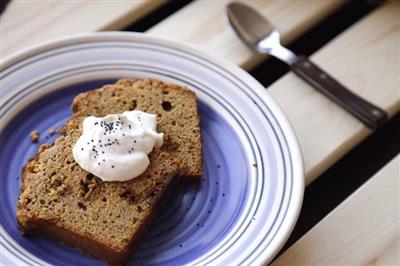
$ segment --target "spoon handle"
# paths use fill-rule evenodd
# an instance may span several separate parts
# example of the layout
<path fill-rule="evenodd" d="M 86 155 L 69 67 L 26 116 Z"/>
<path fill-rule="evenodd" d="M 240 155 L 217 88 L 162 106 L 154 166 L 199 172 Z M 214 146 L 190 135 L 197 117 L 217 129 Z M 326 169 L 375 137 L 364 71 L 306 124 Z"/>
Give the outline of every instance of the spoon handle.
<path fill-rule="evenodd" d="M 304 56 L 299 56 L 291 65 L 292 70 L 300 77 L 319 91 L 341 106 L 357 118 L 367 126 L 373 129 L 376 129 L 388 120 L 388 115 L 385 111 L 371 103 L 363 99 L 346 88 L 327 73 L 321 69 Z"/>

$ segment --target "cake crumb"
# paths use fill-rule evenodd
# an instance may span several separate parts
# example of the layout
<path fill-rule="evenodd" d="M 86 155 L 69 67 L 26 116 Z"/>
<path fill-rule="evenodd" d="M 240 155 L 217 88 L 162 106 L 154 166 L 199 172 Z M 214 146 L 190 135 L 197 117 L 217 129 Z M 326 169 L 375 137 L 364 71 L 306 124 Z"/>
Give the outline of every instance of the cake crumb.
<path fill-rule="evenodd" d="M 48 130 L 48 135 L 52 136 L 53 135 L 57 133 L 57 130 L 53 128 L 52 128 Z"/>
<path fill-rule="evenodd" d="M 30 133 L 30 138 L 32 143 L 37 143 L 39 139 L 40 135 L 38 131 L 35 130 Z"/>

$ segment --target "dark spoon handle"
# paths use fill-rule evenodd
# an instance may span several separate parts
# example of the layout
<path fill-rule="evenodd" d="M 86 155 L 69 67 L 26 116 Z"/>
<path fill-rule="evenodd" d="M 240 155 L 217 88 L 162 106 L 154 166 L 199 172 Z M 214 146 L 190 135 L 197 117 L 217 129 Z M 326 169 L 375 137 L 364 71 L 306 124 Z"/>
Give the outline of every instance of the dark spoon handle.
<path fill-rule="evenodd" d="M 295 62 L 291 66 L 292 70 L 300 77 L 319 91 L 341 106 L 357 118 L 367 126 L 373 129 L 376 129 L 388 120 L 388 114 L 383 110 L 358 96 L 347 89 L 327 73 L 321 69 L 304 56 L 299 56 Z"/>

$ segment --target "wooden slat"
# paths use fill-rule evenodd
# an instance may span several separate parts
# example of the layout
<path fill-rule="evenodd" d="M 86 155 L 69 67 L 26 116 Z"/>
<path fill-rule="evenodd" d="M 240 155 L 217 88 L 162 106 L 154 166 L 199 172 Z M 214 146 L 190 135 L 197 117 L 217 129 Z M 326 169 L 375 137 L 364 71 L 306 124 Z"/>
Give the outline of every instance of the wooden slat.
<path fill-rule="evenodd" d="M 399 181 L 400 175 L 400 156 L 398 156 L 341 204 L 274 262 L 271 266 L 290 265 L 376 265 L 400 265 L 400 185 Z"/>
<path fill-rule="evenodd" d="M 166 0 L 146 0 L 124 1 L 93 1 L 83 0 L 67 1 L 11 1 L 5 12 L 0 16 L 1 50 L 1 59 L 18 50 L 40 42 L 63 36 L 85 32 L 103 30 L 116 30 L 124 27 L 143 16 L 152 10 L 166 2 Z"/>
<path fill-rule="evenodd" d="M 350 89 L 386 110 L 392 115 L 400 111 L 400 86 L 399 82 L 400 72 L 399 56 L 400 38 L 400 1 L 393 0 L 384 5 L 343 33 L 312 56 L 312 60 L 334 76 Z M 304 154 L 306 173 L 306 183 L 310 183 L 317 176 L 372 132 L 367 129 L 359 122 L 335 104 L 330 101 L 294 75 L 290 73 L 269 87 L 269 91 L 285 111 L 297 134 Z"/>
<path fill-rule="evenodd" d="M 225 58 L 228 60 L 245 68 L 250 68 L 266 57 L 253 53 L 244 45 L 239 40 L 227 22 L 225 15 L 226 4 L 231 1 L 195 1 L 152 28 L 148 32 L 152 34 L 182 40 L 200 46 Z M 322 19 L 343 5 L 346 1 L 340 0 L 310 1 L 295 0 L 297 1 L 267 1 L 252 0 L 244 2 L 254 7 L 271 21 L 282 34 L 283 42 L 286 43 L 297 37 L 316 24 Z"/>

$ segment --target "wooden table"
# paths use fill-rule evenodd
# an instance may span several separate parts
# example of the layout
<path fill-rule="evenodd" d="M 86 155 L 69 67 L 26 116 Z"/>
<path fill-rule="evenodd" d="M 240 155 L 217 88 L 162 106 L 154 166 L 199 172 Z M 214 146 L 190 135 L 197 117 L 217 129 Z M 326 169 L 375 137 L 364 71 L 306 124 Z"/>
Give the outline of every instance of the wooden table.
<path fill-rule="evenodd" d="M 396 130 L 389 142 L 381 142 L 395 147 L 390 156 L 377 152 L 373 156 L 384 156 L 386 165 L 372 176 L 364 176 L 365 183 L 353 190 L 350 196 L 342 198 L 319 223 L 293 240 L 294 244 L 276 258 L 272 265 L 400 265 L 400 197 L 400 176 L 399 135 L 392 137 L 398 132 L 400 103 L 400 1 L 392 0 L 375 7 L 369 6 L 372 11 L 352 21 L 351 25 L 312 54 L 311 58 L 349 88 L 387 111 L 394 119 L 384 132 Z M 226 1 L 173 1 L 156 0 L 152 1 L 104 1 L 100 2 L 82 1 L 13 1 L 1 17 L 1 60 L 16 51 L 43 41 L 70 34 L 91 31 L 132 29 L 138 24 L 147 29 L 147 33 L 159 36 L 165 36 L 194 44 L 226 59 L 250 71 L 267 58 L 250 52 L 238 39 L 224 18 Z M 325 175 L 338 160 L 350 153 L 373 132 L 291 73 L 287 73 L 271 84 L 266 84 L 268 90 L 286 113 L 296 132 L 304 155 L 307 184 L 311 184 L 306 190 L 306 197 L 321 176 Z M 320 25 L 331 15 L 339 22 L 348 5 L 358 5 L 342 0 L 311 1 L 303 0 L 284 1 L 247 1 L 271 20 L 282 33 L 284 43 L 289 44 L 301 37 L 311 28 Z M 346 188 L 347 183 L 341 178 L 330 175 L 344 183 L 341 187 Z M 336 195 L 327 189 L 319 194 Z M 275 70 L 265 66 L 265 75 Z M 362 162 L 354 162 L 362 173 Z M 24 26 L 25 21 L 29 21 L 29 27 Z M 298 227 L 303 223 L 301 215 Z M 310 208 L 308 201 L 304 208 Z M 307 36 L 313 38 L 312 31 Z M 371 4 L 363 2 L 364 7 Z M 347 169 L 338 169 L 343 173 Z"/>

